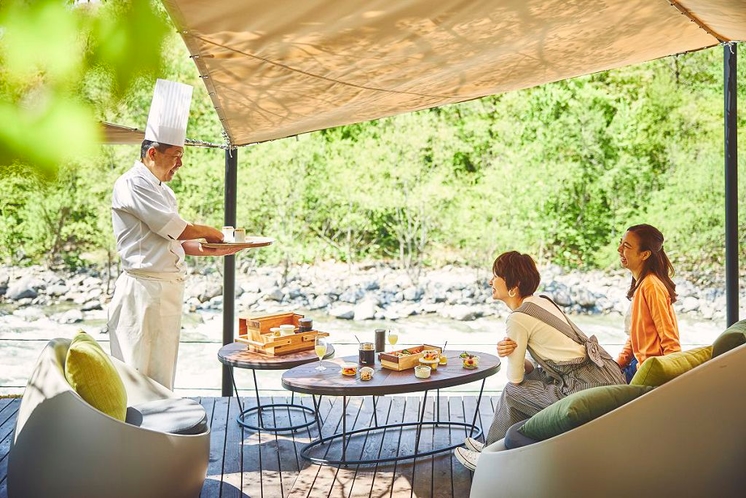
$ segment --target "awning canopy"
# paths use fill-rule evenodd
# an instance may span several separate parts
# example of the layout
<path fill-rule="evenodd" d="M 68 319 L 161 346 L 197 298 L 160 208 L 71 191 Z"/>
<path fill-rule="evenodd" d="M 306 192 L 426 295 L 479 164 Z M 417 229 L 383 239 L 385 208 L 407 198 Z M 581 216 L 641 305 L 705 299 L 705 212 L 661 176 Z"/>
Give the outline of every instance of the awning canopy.
<path fill-rule="evenodd" d="M 162 0 L 181 33 L 208 90 L 231 145 L 238 146 L 478 98 L 709 47 L 722 42 L 746 40 L 746 0 L 344 0 L 246 0 L 242 1 Z"/>

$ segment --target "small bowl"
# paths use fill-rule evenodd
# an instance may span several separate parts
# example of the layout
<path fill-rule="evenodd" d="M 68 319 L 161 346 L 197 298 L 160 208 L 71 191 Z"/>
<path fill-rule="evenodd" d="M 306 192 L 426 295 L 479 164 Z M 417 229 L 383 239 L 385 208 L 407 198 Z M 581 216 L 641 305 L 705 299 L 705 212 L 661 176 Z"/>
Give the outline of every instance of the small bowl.
<path fill-rule="evenodd" d="M 358 365 L 353 363 L 346 363 L 341 366 L 341 374 L 345 376 L 356 376 L 358 371 Z"/>
<path fill-rule="evenodd" d="M 426 365 L 418 365 L 414 367 L 415 377 L 425 379 L 430 377 L 431 371 L 431 367 L 430 367 Z"/>
<path fill-rule="evenodd" d="M 278 337 L 282 335 L 280 327 L 271 327 L 270 330 L 271 335 L 275 337 Z"/>
<path fill-rule="evenodd" d="M 477 369 L 479 365 L 479 356 L 473 355 L 475 356 L 470 356 L 463 358 L 462 359 L 462 364 L 463 368 L 468 369 Z"/>
<path fill-rule="evenodd" d="M 374 375 L 374 369 L 370 367 L 363 367 L 359 369 L 360 379 L 362 381 L 367 381 L 372 380 L 372 379 Z"/>
<path fill-rule="evenodd" d="M 428 360 L 438 360 L 440 355 L 439 351 L 437 350 L 423 350 L 422 353 L 422 358 Z"/>
<path fill-rule="evenodd" d="M 295 326 L 291 324 L 284 324 L 279 327 L 282 336 L 293 335 L 295 332 Z"/>

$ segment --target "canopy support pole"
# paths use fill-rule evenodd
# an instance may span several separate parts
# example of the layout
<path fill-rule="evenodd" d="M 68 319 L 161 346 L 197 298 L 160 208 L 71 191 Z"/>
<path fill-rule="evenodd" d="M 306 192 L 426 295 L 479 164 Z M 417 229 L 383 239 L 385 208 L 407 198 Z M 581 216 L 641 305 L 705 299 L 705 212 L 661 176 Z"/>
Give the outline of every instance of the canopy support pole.
<path fill-rule="evenodd" d="M 234 342 L 235 289 L 235 255 L 224 256 L 223 299 L 223 345 Z M 224 226 L 236 226 L 237 188 L 237 148 L 227 148 L 225 152 L 225 188 L 224 211 Z M 230 367 L 226 365 L 222 365 L 222 397 L 232 397 L 232 387 Z"/>
<path fill-rule="evenodd" d="M 728 327 L 739 320 L 739 263 L 738 220 L 737 137 L 737 54 L 736 45 L 731 43 L 723 45 L 724 53 L 724 151 L 725 173 L 725 240 L 726 324 Z"/>

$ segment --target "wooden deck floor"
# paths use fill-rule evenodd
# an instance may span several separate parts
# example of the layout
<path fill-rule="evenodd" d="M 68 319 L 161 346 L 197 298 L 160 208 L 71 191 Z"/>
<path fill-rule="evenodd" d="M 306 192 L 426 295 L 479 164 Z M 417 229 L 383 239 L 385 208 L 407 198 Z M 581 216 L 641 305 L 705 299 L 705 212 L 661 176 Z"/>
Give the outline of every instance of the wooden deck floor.
<path fill-rule="evenodd" d="M 239 408 L 236 398 L 216 397 L 194 398 L 204 406 L 211 420 L 212 433 L 209 466 L 201 496 L 206 498 L 223 497 L 413 497 L 462 498 L 468 496 L 472 475 L 448 452 L 428 457 L 388 464 L 340 467 L 312 465 L 300 456 L 301 447 L 319 435 L 316 425 L 293 432 L 275 433 L 243 429 L 235 421 Z M 413 429 L 390 429 L 357 436 L 351 440 L 347 449 L 347 457 L 386 457 L 400 452 L 411 453 L 416 433 Z M 417 421 L 422 401 L 422 396 L 385 396 L 378 398 L 376 414 L 379 425 Z M 10 441 L 21 399 L 0 398 L 0 498 L 7 498 L 7 470 Z M 441 420 L 464 421 L 471 422 L 476 406 L 477 396 L 452 396 L 441 394 L 439 407 Z M 374 426 L 375 421 L 372 398 L 348 398 L 347 419 L 348 430 Z M 320 403 L 324 437 L 342 430 L 342 398 L 325 398 Z M 424 429 L 420 444 L 420 450 L 433 446 L 461 442 L 466 435 L 464 429 L 432 428 Z M 496 397 L 483 396 L 477 423 L 486 429 L 491 420 Z M 288 423 L 288 410 L 279 410 L 273 415 L 265 413 L 265 422 L 281 426 Z M 425 408 L 426 419 L 431 419 L 437 406 L 434 396 L 428 396 Z M 262 404 L 290 402 L 290 397 L 262 398 Z M 329 456 L 339 456 L 340 446 L 337 442 L 326 445 Z M 312 397 L 296 395 L 295 402 L 312 407 Z M 256 405 L 255 398 L 242 398 L 244 409 Z M 290 415 L 296 424 L 305 415 L 296 412 Z"/>

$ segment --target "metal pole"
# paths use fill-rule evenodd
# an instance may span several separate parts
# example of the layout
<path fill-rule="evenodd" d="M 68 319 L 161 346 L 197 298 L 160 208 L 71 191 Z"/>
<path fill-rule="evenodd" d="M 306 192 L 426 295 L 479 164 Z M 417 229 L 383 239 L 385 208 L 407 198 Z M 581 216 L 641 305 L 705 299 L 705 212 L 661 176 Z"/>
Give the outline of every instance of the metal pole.
<path fill-rule="evenodd" d="M 224 261 L 223 307 L 223 345 L 229 344 L 234 341 L 235 290 L 235 256 L 225 256 Z M 224 211 L 224 225 L 235 226 L 236 222 L 237 182 L 237 148 L 225 150 L 225 188 Z M 222 397 L 228 397 L 232 396 L 232 388 L 230 370 L 229 365 L 223 365 L 222 376 Z"/>
<path fill-rule="evenodd" d="M 738 197 L 737 161 L 737 59 L 736 44 L 724 44 L 724 147 L 725 169 L 725 259 L 726 293 L 726 324 L 728 327 L 739 320 L 739 296 Z"/>

